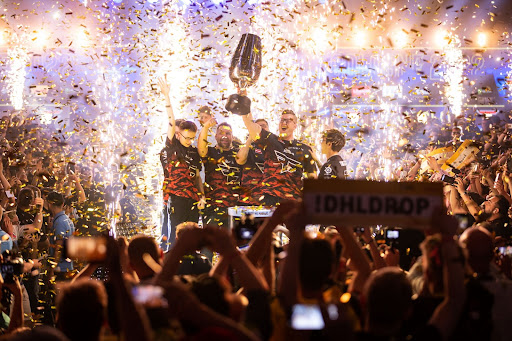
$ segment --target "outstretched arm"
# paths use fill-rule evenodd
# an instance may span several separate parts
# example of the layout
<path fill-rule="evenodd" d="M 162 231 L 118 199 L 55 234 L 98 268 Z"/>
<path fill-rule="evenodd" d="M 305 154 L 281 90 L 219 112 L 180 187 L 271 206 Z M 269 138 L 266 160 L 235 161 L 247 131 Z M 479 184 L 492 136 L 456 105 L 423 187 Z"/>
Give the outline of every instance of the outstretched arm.
<path fill-rule="evenodd" d="M 215 118 L 211 117 L 205 124 L 199 134 L 197 147 L 199 155 L 203 158 L 206 157 L 208 150 L 208 141 L 207 141 L 209 129 L 217 125 Z"/>
<path fill-rule="evenodd" d="M 252 140 L 251 136 L 249 136 L 244 146 L 240 148 L 236 156 L 236 160 L 237 164 L 242 165 L 244 165 L 247 161 L 249 153 L 251 146 Z"/>
<path fill-rule="evenodd" d="M 158 82 L 160 87 L 161 92 L 165 99 L 166 106 L 166 110 L 169 122 L 169 126 L 167 132 L 167 136 L 170 141 L 172 141 L 173 137 L 174 137 L 176 128 L 175 125 L 175 119 L 169 95 L 170 88 L 167 81 L 167 74 L 164 79 L 160 78 L 159 78 Z"/>
<path fill-rule="evenodd" d="M 249 132 L 249 135 L 252 140 L 255 141 L 259 138 L 262 129 L 261 126 L 254 122 L 252 115 L 253 114 L 249 114 L 242 117 L 245 125 Z"/>

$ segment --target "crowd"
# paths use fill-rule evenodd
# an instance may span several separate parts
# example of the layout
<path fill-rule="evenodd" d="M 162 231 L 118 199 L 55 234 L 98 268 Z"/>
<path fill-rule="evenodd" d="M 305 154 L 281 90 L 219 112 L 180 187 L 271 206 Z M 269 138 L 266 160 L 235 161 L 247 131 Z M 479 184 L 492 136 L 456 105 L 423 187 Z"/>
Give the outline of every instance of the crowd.
<path fill-rule="evenodd" d="M 510 211 L 512 198 L 510 130 L 494 127 L 487 136 L 465 140 L 460 127 L 454 125 L 450 139 L 434 141 L 401 164 L 393 176 L 400 181 L 444 182 L 444 207 L 438 207 L 428 228 L 420 232 L 397 226 L 345 226 L 342 217 L 337 225 L 310 227 L 313 223 L 300 199 L 303 178 L 342 179 L 353 176 L 373 179 L 372 172 L 360 172 L 344 160 L 345 135 L 335 129 L 326 130 L 319 144 L 328 161 L 322 165 L 312 148 L 294 137 L 299 117 L 291 110 L 282 111 L 277 134 L 270 132 L 267 121 L 247 115 L 242 118 L 249 134 L 246 142 L 236 141 L 229 123 L 217 123 L 209 107 L 199 109 L 200 130 L 194 122 L 175 119 L 166 80 L 159 81 L 170 124 L 161 158 L 165 178 L 162 240 L 141 233 L 129 238 L 109 236 L 105 202 L 107 189 L 94 179 L 93 168 L 67 160 L 68 148 L 40 135 L 45 133 L 29 127 L 30 122 L 14 122 L 7 117 L 2 120 L 2 161 L 0 165 L 2 227 L 0 234 L 2 287 L 0 326 L 5 340 L 204 340 L 508 340 L 512 311 L 512 265 Z M 276 208 L 259 226 L 248 218 L 230 229 L 229 207 L 240 205 Z M 94 240 L 94 248 L 79 259 L 70 256 L 69 241 L 75 238 Z M 137 220 L 137 211 L 124 208 L 119 223 Z M 214 145 L 209 143 L 214 128 Z"/>

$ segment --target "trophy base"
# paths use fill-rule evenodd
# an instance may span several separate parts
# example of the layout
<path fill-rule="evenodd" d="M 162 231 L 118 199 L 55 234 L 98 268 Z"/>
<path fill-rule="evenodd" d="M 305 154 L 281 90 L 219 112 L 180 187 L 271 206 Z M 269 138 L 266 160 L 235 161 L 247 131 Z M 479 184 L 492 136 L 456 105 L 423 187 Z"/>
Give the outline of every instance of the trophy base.
<path fill-rule="evenodd" d="M 240 115 L 244 116 L 249 114 L 250 112 L 251 101 L 248 97 L 236 94 L 234 94 L 229 96 L 228 101 L 225 107 L 228 111 L 234 114 Z"/>

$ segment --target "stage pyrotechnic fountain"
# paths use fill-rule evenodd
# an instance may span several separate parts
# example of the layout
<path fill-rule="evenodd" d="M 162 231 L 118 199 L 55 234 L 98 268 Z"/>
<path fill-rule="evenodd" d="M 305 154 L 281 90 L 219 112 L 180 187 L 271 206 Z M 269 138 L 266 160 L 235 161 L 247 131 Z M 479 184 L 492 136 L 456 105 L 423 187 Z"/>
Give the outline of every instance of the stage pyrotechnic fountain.
<path fill-rule="evenodd" d="M 12 41 L 7 53 L 8 54 L 7 71 L 6 75 L 7 91 L 9 95 L 10 101 L 15 110 L 20 110 L 24 107 L 23 92 L 25 87 L 26 67 L 28 60 L 29 60 L 26 48 L 20 42 L 17 36 L 13 36 Z"/>
<path fill-rule="evenodd" d="M 462 112 L 462 108 L 464 96 L 463 91 L 463 74 L 465 62 L 462 52 L 460 49 L 460 41 L 456 35 L 450 35 L 443 40 L 447 40 L 447 44 L 444 50 L 445 67 L 446 67 L 443 77 L 446 84 L 444 91 L 445 97 L 447 98 L 450 105 L 450 110 L 453 117 L 458 117 Z M 449 115 L 447 120 L 451 120 Z"/>

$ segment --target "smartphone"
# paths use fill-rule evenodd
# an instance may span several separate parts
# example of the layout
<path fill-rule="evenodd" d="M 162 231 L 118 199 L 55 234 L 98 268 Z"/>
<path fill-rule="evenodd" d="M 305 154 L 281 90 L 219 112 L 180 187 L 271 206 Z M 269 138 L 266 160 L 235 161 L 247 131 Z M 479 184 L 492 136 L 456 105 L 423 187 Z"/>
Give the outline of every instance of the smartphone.
<path fill-rule="evenodd" d="M 73 236 L 65 241 L 64 250 L 64 255 L 66 258 L 77 259 L 83 261 L 101 261 L 105 260 L 107 252 L 107 242 L 106 238 L 102 236 L 98 237 L 73 237 Z"/>
<path fill-rule="evenodd" d="M 290 322 L 292 329 L 297 330 L 321 330 L 325 328 L 325 323 L 319 306 L 315 304 L 295 304 L 292 309 L 291 321 Z"/>
<path fill-rule="evenodd" d="M 442 176 L 441 181 L 442 181 L 449 184 L 454 184 L 455 182 L 455 178 L 447 175 L 445 174 L 443 175 Z"/>
<path fill-rule="evenodd" d="M 508 256 L 512 255 L 512 246 L 507 246 L 505 247 L 499 247 L 498 249 L 498 253 L 502 255 L 506 255 Z"/>
<path fill-rule="evenodd" d="M 507 125 L 507 129 L 512 130 L 512 123 L 508 123 Z"/>
<path fill-rule="evenodd" d="M 256 229 L 249 227 L 241 227 L 236 231 L 238 232 L 237 235 L 238 239 L 243 240 L 251 240 L 254 236 L 256 232 Z"/>
<path fill-rule="evenodd" d="M 15 198 L 15 197 L 10 190 L 6 190 L 5 193 L 7 197 L 8 198 L 10 199 Z"/>
<path fill-rule="evenodd" d="M 399 231 L 397 230 L 387 230 L 386 233 L 386 238 L 389 239 L 398 239 L 399 237 Z"/>
<path fill-rule="evenodd" d="M 141 285 L 133 287 L 132 292 L 133 297 L 136 302 L 143 305 L 147 305 L 156 307 L 160 307 L 166 304 L 166 300 L 163 296 L 164 292 L 163 288 L 159 286 L 149 285 Z"/>

